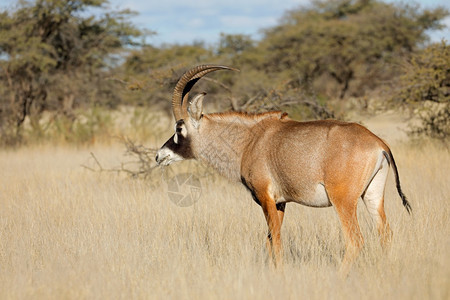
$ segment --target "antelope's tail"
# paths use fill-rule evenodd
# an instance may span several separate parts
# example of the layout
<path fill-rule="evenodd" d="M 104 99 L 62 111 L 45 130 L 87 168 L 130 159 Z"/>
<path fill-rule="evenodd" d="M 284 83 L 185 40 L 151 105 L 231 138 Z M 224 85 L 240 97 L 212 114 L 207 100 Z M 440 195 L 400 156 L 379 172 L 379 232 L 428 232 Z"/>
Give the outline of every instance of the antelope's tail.
<path fill-rule="evenodd" d="M 403 206 L 404 206 L 410 215 L 412 210 L 411 206 L 406 197 L 402 191 L 397 167 L 393 156 L 391 151 L 390 150 L 386 151 L 388 152 L 384 151 L 383 152 L 388 161 L 392 166 L 395 177 L 396 186 L 399 196 L 401 197 Z"/>

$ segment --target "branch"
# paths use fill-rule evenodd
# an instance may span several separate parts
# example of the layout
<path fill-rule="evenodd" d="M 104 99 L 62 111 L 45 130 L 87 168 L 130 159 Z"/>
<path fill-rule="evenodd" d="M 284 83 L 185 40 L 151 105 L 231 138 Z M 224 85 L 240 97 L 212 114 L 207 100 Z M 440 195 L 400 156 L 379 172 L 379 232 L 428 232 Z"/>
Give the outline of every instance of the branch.
<path fill-rule="evenodd" d="M 93 152 L 89 153 L 94 161 L 94 168 L 86 165 L 81 165 L 81 167 L 94 172 L 115 172 L 120 173 L 122 172 L 134 178 L 142 177 L 146 178 L 149 177 L 157 166 L 154 160 L 156 153 L 157 149 L 147 148 L 141 145 L 136 144 L 127 137 L 120 137 L 126 148 L 125 156 L 131 156 L 133 160 L 120 163 L 120 166 L 109 168 L 104 168 L 100 162 L 97 158 Z M 129 168 L 130 164 L 136 166 L 136 168 Z"/>
<path fill-rule="evenodd" d="M 238 105 L 237 100 L 233 97 L 231 88 L 223 83 L 211 78 L 207 77 L 203 77 L 204 80 L 212 82 L 220 86 L 229 92 L 230 94 L 229 100 L 233 111 L 238 111 L 239 109 Z"/>

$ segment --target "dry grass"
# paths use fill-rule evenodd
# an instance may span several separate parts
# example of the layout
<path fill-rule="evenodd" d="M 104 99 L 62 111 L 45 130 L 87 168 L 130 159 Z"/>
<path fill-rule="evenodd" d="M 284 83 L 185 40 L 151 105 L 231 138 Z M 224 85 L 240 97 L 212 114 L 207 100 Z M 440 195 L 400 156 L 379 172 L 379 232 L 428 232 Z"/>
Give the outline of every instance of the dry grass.
<path fill-rule="evenodd" d="M 359 210 L 360 221 L 366 242 L 364 249 L 346 281 L 338 278 L 337 271 L 343 253 L 344 245 L 339 223 L 333 208 L 320 209 L 288 204 L 282 233 L 286 261 L 283 270 L 274 270 L 267 261 L 264 244 L 266 227 L 262 212 L 243 188 L 214 176 L 202 179 L 202 197 L 194 206 L 183 208 L 175 205 L 167 198 L 167 187 L 158 170 L 152 181 L 134 180 L 112 173 L 92 173 L 80 167 L 89 157 L 89 150 L 60 147 L 35 147 L 12 151 L 0 150 L 0 294 L 0 298 L 91 299 L 139 298 L 276 299 L 290 298 L 321 299 L 450 299 L 450 230 L 448 196 L 450 192 L 449 176 L 450 156 L 448 150 L 430 145 L 421 148 L 398 144 L 393 150 L 399 169 L 404 191 L 408 195 L 413 208 L 413 217 L 408 216 L 395 192 L 392 173 L 387 191 L 386 209 L 394 234 L 393 245 L 386 254 L 381 250 L 370 219 L 362 203 Z M 107 166 L 121 159 L 122 147 L 96 147 L 95 152 Z M 195 166 L 195 162 L 185 162 L 173 167 L 176 173 Z"/>

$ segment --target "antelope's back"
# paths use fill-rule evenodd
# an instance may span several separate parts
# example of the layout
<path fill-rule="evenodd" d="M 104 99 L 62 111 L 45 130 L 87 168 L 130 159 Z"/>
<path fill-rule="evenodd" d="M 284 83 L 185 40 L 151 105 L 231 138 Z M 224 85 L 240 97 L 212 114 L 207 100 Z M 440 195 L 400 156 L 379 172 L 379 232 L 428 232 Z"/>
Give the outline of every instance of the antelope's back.
<path fill-rule="evenodd" d="M 303 122 L 298 122 L 291 120 L 281 120 L 277 122 L 267 123 L 263 134 L 254 148 L 254 152 L 266 156 L 261 159 L 264 163 L 264 167 L 270 175 L 270 180 L 275 183 L 273 188 L 280 196 L 297 199 L 311 197 L 310 193 L 316 190 L 319 184 L 323 184 L 328 180 L 341 180 L 349 174 L 361 174 L 361 178 L 365 174 L 371 172 L 370 168 L 375 165 L 385 146 L 382 140 L 360 124 L 330 120 Z"/>

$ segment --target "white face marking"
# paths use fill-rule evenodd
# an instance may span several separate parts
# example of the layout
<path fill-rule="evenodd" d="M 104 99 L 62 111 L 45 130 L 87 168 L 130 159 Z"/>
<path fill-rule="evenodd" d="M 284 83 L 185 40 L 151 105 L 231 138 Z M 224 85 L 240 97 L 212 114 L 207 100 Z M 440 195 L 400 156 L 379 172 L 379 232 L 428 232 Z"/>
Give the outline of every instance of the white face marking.
<path fill-rule="evenodd" d="M 178 143 L 178 138 L 179 140 L 178 134 L 181 134 L 182 137 L 186 138 L 187 134 L 187 130 L 184 124 L 183 124 L 178 127 L 178 124 L 175 124 L 175 132 L 174 141 L 177 145 Z"/>
<path fill-rule="evenodd" d="M 175 153 L 171 150 L 167 148 L 162 148 L 158 150 L 157 155 L 157 164 L 160 165 L 166 166 L 174 162 L 183 160 L 183 157 Z"/>
<path fill-rule="evenodd" d="M 181 127 L 181 131 L 180 133 L 185 139 L 187 135 L 187 130 L 185 126 L 184 125 Z"/>
<path fill-rule="evenodd" d="M 175 144 L 178 144 L 178 140 L 177 127 L 177 122 L 174 127 L 175 134 L 174 135 L 173 140 Z"/>

